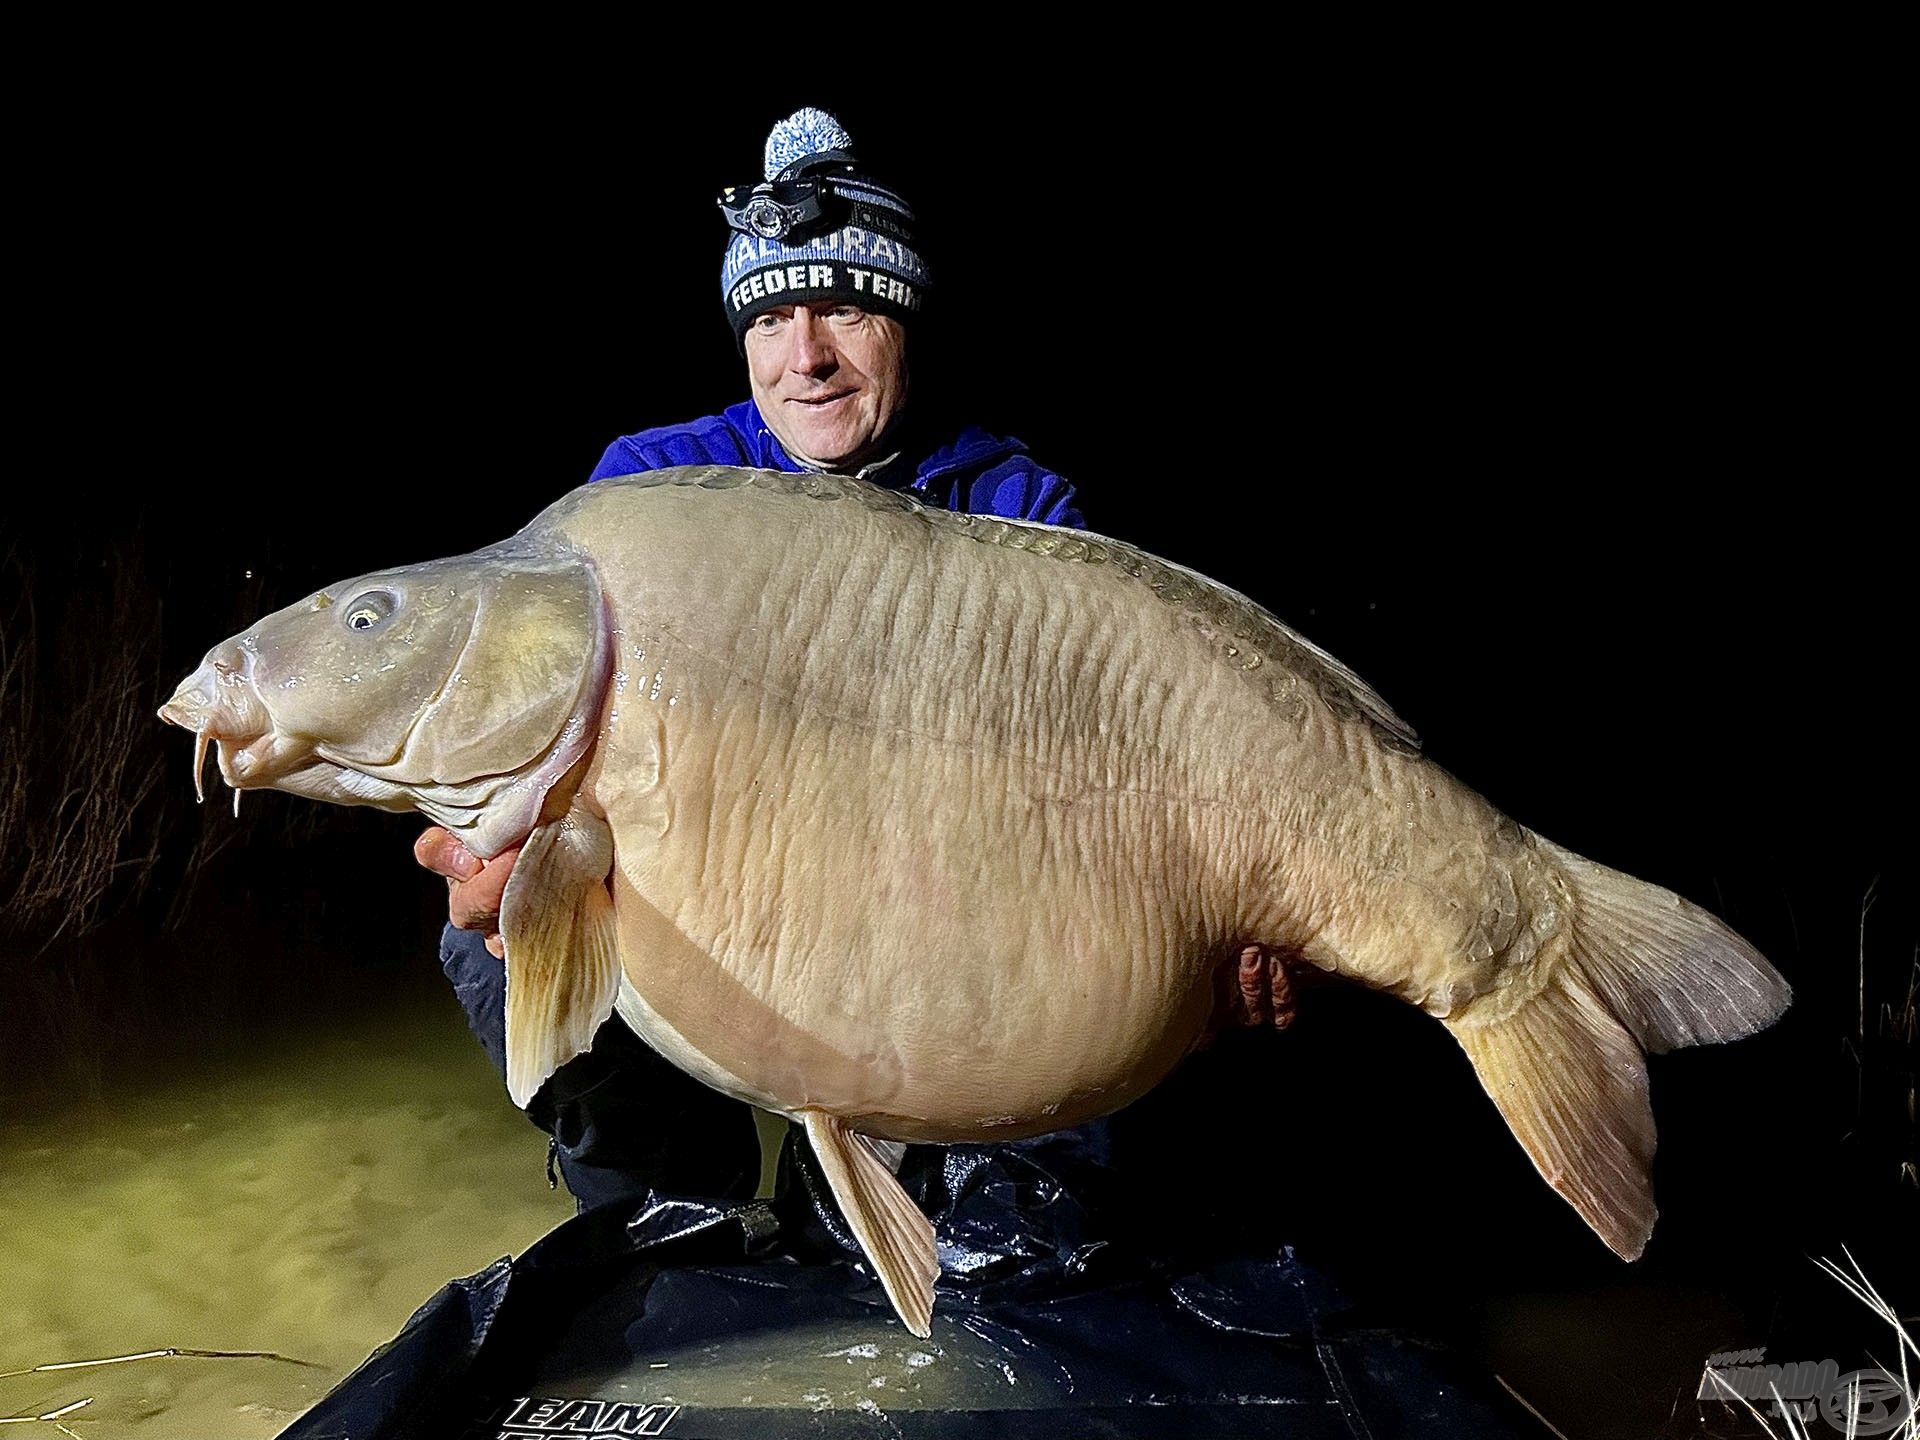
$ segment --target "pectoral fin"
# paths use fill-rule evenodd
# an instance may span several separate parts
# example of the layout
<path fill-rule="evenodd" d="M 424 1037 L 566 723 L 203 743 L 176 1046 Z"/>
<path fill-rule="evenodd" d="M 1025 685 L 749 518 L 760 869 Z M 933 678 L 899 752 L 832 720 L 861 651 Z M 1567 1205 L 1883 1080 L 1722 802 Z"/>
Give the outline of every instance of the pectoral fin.
<path fill-rule="evenodd" d="M 554 1069 L 588 1048 L 595 1033 L 612 1011 L 620 977 L 611 900 L 605 883 L 613 861 L 612 833 L 604 820 L 576 806 L 559 819 L 534 829 L 515 863 L 503 897 L 501 920 L 506 962 L 505 1039 L 508 1090 L 514 1102 L 524 1108 Z"/>
<path fill-rule="evenodd" d="M 905 1326 L 919 1338 L 929 1337 L 934 1282 L 939 1272 L 932 1224 L 907 1195 L 881 1157 L 878 1149 L 888 1142 L 875 1141 L 849 1130 L 838 1118 L 809 1109 L 800 1113 L 836 1200 Z"/>

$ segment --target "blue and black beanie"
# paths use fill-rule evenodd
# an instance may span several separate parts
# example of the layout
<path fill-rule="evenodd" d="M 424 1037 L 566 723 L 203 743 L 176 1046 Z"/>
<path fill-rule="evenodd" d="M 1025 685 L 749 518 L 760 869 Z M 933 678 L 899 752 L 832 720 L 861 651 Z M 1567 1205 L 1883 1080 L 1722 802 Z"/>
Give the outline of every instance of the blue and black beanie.
<path fill-rule="evenodd" d="M 719 202 L 732 230 L 722 270 L 723 299 L 737 342 L 743 346 L 747 327 L 759 313 L 781 304 L 847 302 L 906 321 L 922 311 L 930 276 L 917 248 L 914 215 L 900 196 L 861 173 L 853 157 L 851 137 L 832 115 L 808 106 L 773 126 L 765 147 L 764 183 L 726 189 Z"/>

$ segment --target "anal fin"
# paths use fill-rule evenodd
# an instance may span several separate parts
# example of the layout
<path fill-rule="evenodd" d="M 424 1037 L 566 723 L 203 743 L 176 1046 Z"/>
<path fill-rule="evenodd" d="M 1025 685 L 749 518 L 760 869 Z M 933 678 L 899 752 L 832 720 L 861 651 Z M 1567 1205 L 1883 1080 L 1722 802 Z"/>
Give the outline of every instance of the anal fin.
<path fill-rule="evenodd" d="M 905 1193 L 878 1150 L 888 1142 L 874 1141 L 849 1129 L 840 1119 L 819 1111 L 801 1111 L 806 1129 L 839 1206 L 872 1265 L 902 1322 L 916 1337 L 929 1338 L 934 1282 L 939 1273 L 933 1225 Z"/>
<path fill-rule="evenodd" d="M 560 818 L 535 829 L 516 860 L 503 897 L 501 919 L 506 964 L 505 1033 L 508 1090 L 514 1102 L 524 1108 L 555 1069 L 589 1047 L 597 1030 L 612 1011 L 620 978 L 613 910 L 606 882 L 613 860 L 612 834 L 605 820 L 576 806 Z"/>

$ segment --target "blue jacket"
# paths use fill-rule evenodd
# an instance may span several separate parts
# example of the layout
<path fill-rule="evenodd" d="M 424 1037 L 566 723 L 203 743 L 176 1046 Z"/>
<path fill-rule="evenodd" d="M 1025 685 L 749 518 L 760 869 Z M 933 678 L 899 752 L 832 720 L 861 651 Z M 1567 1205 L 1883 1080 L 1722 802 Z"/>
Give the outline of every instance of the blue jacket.
<path fill-rule="evenodd" d="M 1085 528 L 1072 484 L 1035 462 L 1018 439 L 997 437 L 969 424 L 952 433 L 904 440 L 898 460 L 866 478 L 951 510 Z M 726 464 L 799 472 L 806 468 L 788 456 L 749 398 L 714 416 L 617 438 L 604 453 L 590 480 L 690 464 Z"/>

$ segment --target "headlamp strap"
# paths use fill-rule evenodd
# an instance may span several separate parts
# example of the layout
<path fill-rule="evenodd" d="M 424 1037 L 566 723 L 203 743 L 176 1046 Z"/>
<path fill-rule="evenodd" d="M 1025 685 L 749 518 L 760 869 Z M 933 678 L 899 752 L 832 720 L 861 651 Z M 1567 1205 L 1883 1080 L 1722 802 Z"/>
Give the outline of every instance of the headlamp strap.
<path fill-rule="evenodd" d="M 818 157 L 812 157 L 807 165 L 783 171 L 779 177 L 752 187 L 727 187 L 718 202 L 731 228 L 743 233 L 784 240 L 795 232 L 812 228 L 823 222 L 835 229 L 848 223 L 911 246 L 916 243 L 907 222 L 892 210 L 858 198 L 838 186 L 837 177 L 813 173 Z M 821 201 L 829 199 L 845 207 L 846 220 L 838 221 L 826 213 Z"/>
<path fill-rule="evenodd" d="M 874 231 L 911 246 L 915 243 L 913 236 L 895 213 L 882 207 L 858 200 L 847 199 L 850 223 L 870 231 Z"/>

